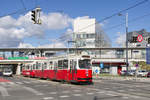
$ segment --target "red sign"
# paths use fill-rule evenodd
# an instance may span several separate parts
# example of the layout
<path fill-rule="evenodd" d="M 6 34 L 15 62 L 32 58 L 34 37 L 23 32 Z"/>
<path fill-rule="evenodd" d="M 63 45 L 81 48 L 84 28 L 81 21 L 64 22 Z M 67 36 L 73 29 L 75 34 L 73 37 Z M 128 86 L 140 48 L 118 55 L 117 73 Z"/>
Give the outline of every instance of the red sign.
<path fill-rule="evenodd" d="M 142 35 L 138 35 L 137 40 L 137 41 L 142 42 L 143 40 L 143 36 Z"/>

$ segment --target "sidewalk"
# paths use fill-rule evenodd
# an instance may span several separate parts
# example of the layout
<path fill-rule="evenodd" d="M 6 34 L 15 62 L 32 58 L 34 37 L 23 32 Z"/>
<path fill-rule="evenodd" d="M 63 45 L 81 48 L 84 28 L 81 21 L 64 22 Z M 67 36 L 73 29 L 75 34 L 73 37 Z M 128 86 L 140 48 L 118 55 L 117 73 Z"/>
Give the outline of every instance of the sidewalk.
<path fill-rule="evenodd" d="M 136 80 L 138 82 L 150 82 L 150 78 L 143 77 L 139 77 L 135 78 L 137 77 L 125 76 L 101 76 L 95 77 L 97 76 L 93 75 L 93 80 L 114 80 L 123 81 L 127 80 L 131 81 Z"/>

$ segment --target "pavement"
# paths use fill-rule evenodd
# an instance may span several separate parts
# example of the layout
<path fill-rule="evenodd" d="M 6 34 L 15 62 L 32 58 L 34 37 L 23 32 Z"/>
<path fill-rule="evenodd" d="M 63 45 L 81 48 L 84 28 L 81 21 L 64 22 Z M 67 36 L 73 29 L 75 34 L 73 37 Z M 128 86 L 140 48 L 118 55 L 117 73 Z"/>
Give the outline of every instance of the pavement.
<path fill-rule="evenodd" d="M 94 84 L 92 85 L 86 85 L 66 84 L 61 84 L 63 83 L 48 80 L 44 80 L 33 78 L 24 77 L 20 76 L 16 76 L 12 77 L 0 77 L 0 100 L 150 100 L 150 84 L 146 82 L 138 82 L 136 81 L 134 82 L 130 80 L 110 80 L 100 79 L 94 80 Z"/>

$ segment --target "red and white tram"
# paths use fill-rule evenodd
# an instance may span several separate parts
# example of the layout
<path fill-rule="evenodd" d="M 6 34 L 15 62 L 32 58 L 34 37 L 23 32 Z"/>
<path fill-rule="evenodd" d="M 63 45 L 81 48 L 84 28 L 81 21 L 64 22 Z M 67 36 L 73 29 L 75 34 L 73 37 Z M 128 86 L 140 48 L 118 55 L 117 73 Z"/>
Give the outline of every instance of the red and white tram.
<path fill-rule="evenodd" d="M 53 80 L 57 80 L 71 82 L 88 82 L 92 83 L 92 76 L 91 61 L 90 56 L 84 55 L 71 55 L 67 56 L 64 56 L 54 57 L 47 60 L 37 60 L 32 63 L 25 64 L 23 67 L 22 74 L 24 76 L 36 77 L 41 78 L 49 79 Z"/>

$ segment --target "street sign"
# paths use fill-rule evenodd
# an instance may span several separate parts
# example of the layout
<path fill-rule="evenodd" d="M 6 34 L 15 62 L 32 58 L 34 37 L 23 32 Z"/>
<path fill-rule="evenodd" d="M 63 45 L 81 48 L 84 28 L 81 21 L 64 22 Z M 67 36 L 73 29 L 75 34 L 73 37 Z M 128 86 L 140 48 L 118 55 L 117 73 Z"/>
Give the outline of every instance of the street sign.
<path fill-rule="evenodd" d="M 140 65 L 136 64 L 136 68 L 137 67 Z"/>
<path fill-rule="evenodd" d="M 142 35 L 138 35 L 137 40 L 138 42 L 142 42 L 143 40 L 143 36 Z"/>
<path fill-rule="evenodd" d="M 100 63 L 100 68 L 104 68 L 104 64 L 102 63 Z"/>
<path fill-rule="evenodd" d="M 96 68 L 95 73 L 98 73 L 98 69 L 97 70 Z"/>
<path fill-rule="evenodd" d="M 146 63 L 149 64 L 150 64 L 150 47 L 146 48 Z"/>

